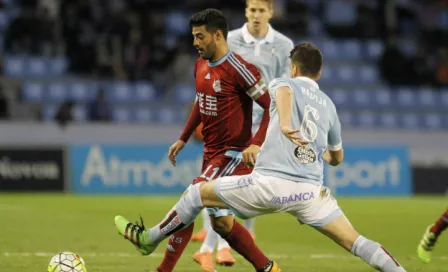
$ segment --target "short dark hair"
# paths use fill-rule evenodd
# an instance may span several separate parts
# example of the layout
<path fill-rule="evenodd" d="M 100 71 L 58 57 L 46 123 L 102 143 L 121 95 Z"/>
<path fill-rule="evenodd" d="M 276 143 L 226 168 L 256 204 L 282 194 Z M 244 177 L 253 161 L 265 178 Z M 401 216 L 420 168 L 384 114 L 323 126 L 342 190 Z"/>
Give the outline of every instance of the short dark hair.
<path fill-rule="evenodd" d="M 190 28 L 205 25 L 207 31 L 211 33 L 221 29 L 225 39 L 227 38 L 228 30 L 228 23 L 226 18 L 222 12 L 216 9 L 211 9 L 209 8 L 196 13 L 191 17 L 190 22 Z"/>
<path fill-rule="evenodd" d="M 274 0 L 260 0 L 263 2 L 267 3 L 269 7 L 269 8 L 273 9 L 274 7 Z M 246 7 L 248 7 L 249 3 L 251 0 L 246 0 Z"/>
<path fill-rule="evenodd" d="M 321 53 L 319 49 L 315 46 L 309 43 L 301 43 L 293 48 L 293 49 L 290 53 L 291 62 L 299 66 L 301 71 L 301 74 L 305 76 L 317 76 L 320 71 L 321 71 L 323 62 L 323 58 Z"/>

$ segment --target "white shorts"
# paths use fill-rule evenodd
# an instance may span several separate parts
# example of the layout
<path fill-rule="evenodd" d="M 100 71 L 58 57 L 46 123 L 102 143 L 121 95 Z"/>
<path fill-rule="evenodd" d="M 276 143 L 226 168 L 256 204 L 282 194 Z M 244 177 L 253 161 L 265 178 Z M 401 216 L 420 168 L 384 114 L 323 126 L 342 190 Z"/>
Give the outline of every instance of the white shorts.
<path fill-rule="evenodd" d="M 215 190 L 218 196 L 223 201 L 227 204 L 234 214 L 243 219 L 255 217 L 264 214 L 286 212 L 296 217 L 301 224 L 306 224 L 315 227 L 321 227 L 331 222 L 343 214 L 334 197 L 332 197 L 329 189 L 323 186 L 310 183 L 297 182 L 276 177 L 262 175 L 258 173 L 254 173 L 247 175 L 221 177 L 215 181 Z"/>

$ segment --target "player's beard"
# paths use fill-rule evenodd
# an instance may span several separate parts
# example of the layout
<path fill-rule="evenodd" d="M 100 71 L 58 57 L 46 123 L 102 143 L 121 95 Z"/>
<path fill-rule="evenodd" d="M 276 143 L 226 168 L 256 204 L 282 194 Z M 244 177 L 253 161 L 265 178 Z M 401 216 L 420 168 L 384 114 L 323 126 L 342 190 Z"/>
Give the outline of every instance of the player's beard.
<path fill-rule="evenodd" d="M 213 59 L 216 53 L 216 49 L 217 47 L 215 42 L 213 41 L 212 41 L 205 47 L 203 53 L 202 58 L 210 61 L 211 60 Z"/>

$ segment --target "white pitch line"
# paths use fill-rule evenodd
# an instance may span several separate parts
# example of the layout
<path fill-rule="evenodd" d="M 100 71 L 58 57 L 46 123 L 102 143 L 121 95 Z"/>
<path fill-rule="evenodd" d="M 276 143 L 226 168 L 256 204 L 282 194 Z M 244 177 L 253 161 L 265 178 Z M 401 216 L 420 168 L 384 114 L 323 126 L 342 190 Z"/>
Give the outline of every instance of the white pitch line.
<path fill-rule="evenodd" d="M 358 258 L 348 254 L 344 255 L 332 254 L 296 254 L 292 255 L 278 254 L 268 254 L 266 255 L 275 260 L 278 259 L 342 259 L 353 259 Z M 81 256 L 86 257 L 109 257 L 132 258 L 141 258 L 142 256 L 137 253 L 134 254 L 126 252 L 116 252 L 104 253 L 90 252 L 86 252 L 81 254 Z M 7 257 L 52 257 L 57 253 L 43 252 L 10 252 L 1 252 L 0 256 Z M 147 258 L 159 258 L 163 257 L 163 254 L 155 253 L 145 257 Z M 433 256 L 433 259 L 448 261 L 448 256 Z M 235 258 L 242 259 L 238 254 Z"/>

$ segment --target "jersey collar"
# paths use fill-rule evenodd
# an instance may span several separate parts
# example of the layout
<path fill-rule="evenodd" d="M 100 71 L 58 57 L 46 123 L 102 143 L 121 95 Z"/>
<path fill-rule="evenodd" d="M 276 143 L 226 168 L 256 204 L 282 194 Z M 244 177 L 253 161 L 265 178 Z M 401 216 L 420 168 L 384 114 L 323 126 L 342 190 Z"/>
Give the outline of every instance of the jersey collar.
<path fill-rule="evenodd" d="M 242 34 L 245 42 L 249 44 L 252 43 L 256 43 L 258 42 L 257 39 L 253 36 L 249 32 L 247 23 L 245 23 L 242 28 Z M 261 43 L 273 43 L 274 41 L 274 29 L 270 26 L 272 25 L 268 24 L 268 31 L 266 35 L 263 40 L 258 41 Z"/>
<path fill-rule="evenodd" d="M 313 80 L 307 77 L 299 76 L 301 77 L 297 77 L 297 79 L 304 81 L 310 84 L 317 89 L 319 89 L 319 87 L 317 83 Z"/>
<path fill-rule="evenodd" d="M 208 66 L 211 67 L 217 66 L 221 64 L 228 59 L 228 58 L 232 52 L 230 49 L 227 54 L 219 60 L 215 62 L 212 62 L 208 61 Z"/>

